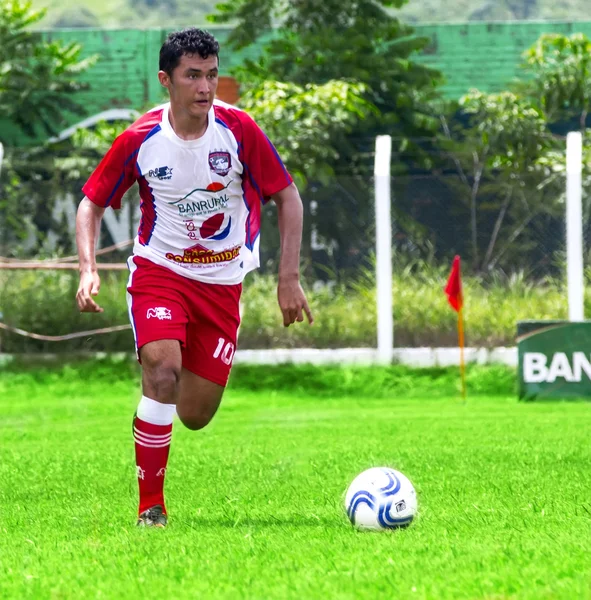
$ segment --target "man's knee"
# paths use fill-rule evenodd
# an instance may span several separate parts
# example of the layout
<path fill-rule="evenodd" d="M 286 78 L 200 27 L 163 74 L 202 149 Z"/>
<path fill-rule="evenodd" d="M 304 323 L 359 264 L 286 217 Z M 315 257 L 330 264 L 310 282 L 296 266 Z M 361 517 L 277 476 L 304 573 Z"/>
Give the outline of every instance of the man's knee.
<path fill-rule="evenodd" d="M 143 372 L 142 378 L 144 390 L 144 394 L 159 401 L 168 401 L 175 404 L 179 388 L 181 367 L 173 361 L 165 359 L 154 361 L 142 362 Z"/>
<path fill-rule="evenodd" d="M 216 411 L 204 410 L 184 410 L 179 406 L 177 406 L 177 414 L 182 423 L 189 429 L 195 431 L 202 429 L 210 423 Z"/>
<path fill-rule="evenodd" d="M 197 389 L 188 391 L 185 386 L 186 381 L 184 381 L 182 387 L 180 396 L 177 405 L 177 414 L 182 423 L 189 429 L 194 430 L 202 429 L 210 423 L 217 411 L 221 402 L 223 392 L 223 388 L 216 386 L 212 389 Z"/>
<path fill-rule="evenodd" d="M 180 344 L 177 340 L 163 340 L 148 343 L 141 348 L 139 353 L 142 366 L 142 385 L 144 395 L 157 401 L 169 404 L 175 404 L 178 396 L 182 367 L 182 360 Z"/>
<path fill-rule="evenodd" d="M 213 418 L 220 404 L 224 391 L 223 386 L 210 381 L 183 368 L 181 376 L 181 385 L 179 397 L 177 403 L 177 413 L 180 420 L 188 429 L 195 430 L 201 429 L 208 425 Z"/>

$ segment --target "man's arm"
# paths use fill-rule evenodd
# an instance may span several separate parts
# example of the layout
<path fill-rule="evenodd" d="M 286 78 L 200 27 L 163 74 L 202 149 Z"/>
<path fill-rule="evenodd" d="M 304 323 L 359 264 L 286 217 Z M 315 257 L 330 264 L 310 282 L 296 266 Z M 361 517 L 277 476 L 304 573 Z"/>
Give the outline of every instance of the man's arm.
<path fill-rule="evenodd" d="M 296 185 L 292 184 L 272 196 L 278 208 L 278 221 L 281 244 L 278 291 L 278 302 L 283 315 L 284 326 L 288 326 L 296 321 L 303 322 L 303 312 L 306 313 L 309 323 L 313 324 L 313 317 L 299 279 L 300 253 L 303 223 L 303 207 Z"/>
<path fill-rule="evenodd" d="M 100 285 L 100 279 L 96 264 L 95 249 L 105 208 L 95 204 L 85 196 L 78 208 L 76 220 L 76 238 L 79 260 L 80 281 L 76 297 L 77 304 L 81 312 L 103 312 L 103 308 L 98 305 L 92 297 L 99 293 Z"/>

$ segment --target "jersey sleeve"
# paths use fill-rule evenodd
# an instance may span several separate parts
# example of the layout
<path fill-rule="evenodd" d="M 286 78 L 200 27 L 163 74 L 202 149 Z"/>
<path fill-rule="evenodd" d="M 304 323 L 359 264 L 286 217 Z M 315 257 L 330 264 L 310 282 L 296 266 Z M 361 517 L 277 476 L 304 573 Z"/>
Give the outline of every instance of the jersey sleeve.
<path fill-rule="evenodd" d="M 267 202 L 271 196 L 289 186 L 293 181 L 274 146 L 264 133 L 252 118 L 248 117 L 244 125 L 244 160 L 251 181 L 261 197 L 263 203 Z"/>
<path fill-rule="evenodd" d="M 99 206 L 104 207 L 110 206 L 115 209 L 121 208 L 121 199 L 125 193 L 137 179 L 136 170 L 136 162 L 138 150 L 133 143 L 133 137 L 124 132 L 114 140 L 115 141 L 83 187 L 82 191 L 90 200 Z"/>

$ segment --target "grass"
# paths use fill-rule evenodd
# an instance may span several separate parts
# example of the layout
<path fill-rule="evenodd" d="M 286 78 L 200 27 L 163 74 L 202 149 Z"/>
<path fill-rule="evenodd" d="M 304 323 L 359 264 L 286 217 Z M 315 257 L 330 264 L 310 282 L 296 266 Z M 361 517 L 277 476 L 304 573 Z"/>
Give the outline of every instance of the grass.
<path fill-rule="evenodd" d="M 519 403 L 513 395 L 472 395 L 466 403 L 458 402 L 449 372 L 417 372 L 415 387 L 406 386 L 411 373 L 403 369 L 369 373 L 365 394 L 352 384 L 347 388 L 333 378 L 335 393 L 315 393 L 312 384 L 292 388 L 297 367 L 273 372 L 277 385 L 252 389 L 254 368 L 237 370 L 220 411 L 209 428 L 195 434 L 176 423 L 166 488 L 172 524 L 164 531 L 137 530 L 133 525 L 136 499 L 130 420 L 140 394 L 135 366 L 80 363 L 62 368 L 14 368 L 0 372 L 1 423 L 0 502 L 3 517 L 0 527 L 0 597 L 5 598 L 356 598 L 591 598 L 591 518 L 588 429 L 591 404 L 580 402 Z M 420 518 L 407 530 L 382 534 L 356 533 L 347 522 L 342 505 L 343 492 L 355 475 L 366 467 L 385 464 L 401 469 L 415 483 L 420 503 Z M 299 375 L 319 382 L 318 371 L 306 366 Z M 361 370 L 345 370 L 343 378 L 363 377 Z M 436 381 L 441 381 L 441 394 L 433 393 Z"/>

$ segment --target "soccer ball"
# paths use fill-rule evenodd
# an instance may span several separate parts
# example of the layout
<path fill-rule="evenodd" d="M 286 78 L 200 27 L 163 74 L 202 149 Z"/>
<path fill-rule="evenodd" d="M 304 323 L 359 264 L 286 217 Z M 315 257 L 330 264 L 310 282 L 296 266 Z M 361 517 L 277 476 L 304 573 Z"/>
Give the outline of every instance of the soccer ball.
<path fill-rule="evenodd" d="M 345 508 L 351 523 L 358 529 L 379 531 L 389 529 L 394 529 L 407 526 L 411 523 L 417 512 L 417 501 L 415 489 L 409 479 L 399 471 L 386 467 L 375 467 L 364 471 L 353 480 L 346 493 Z"/>

